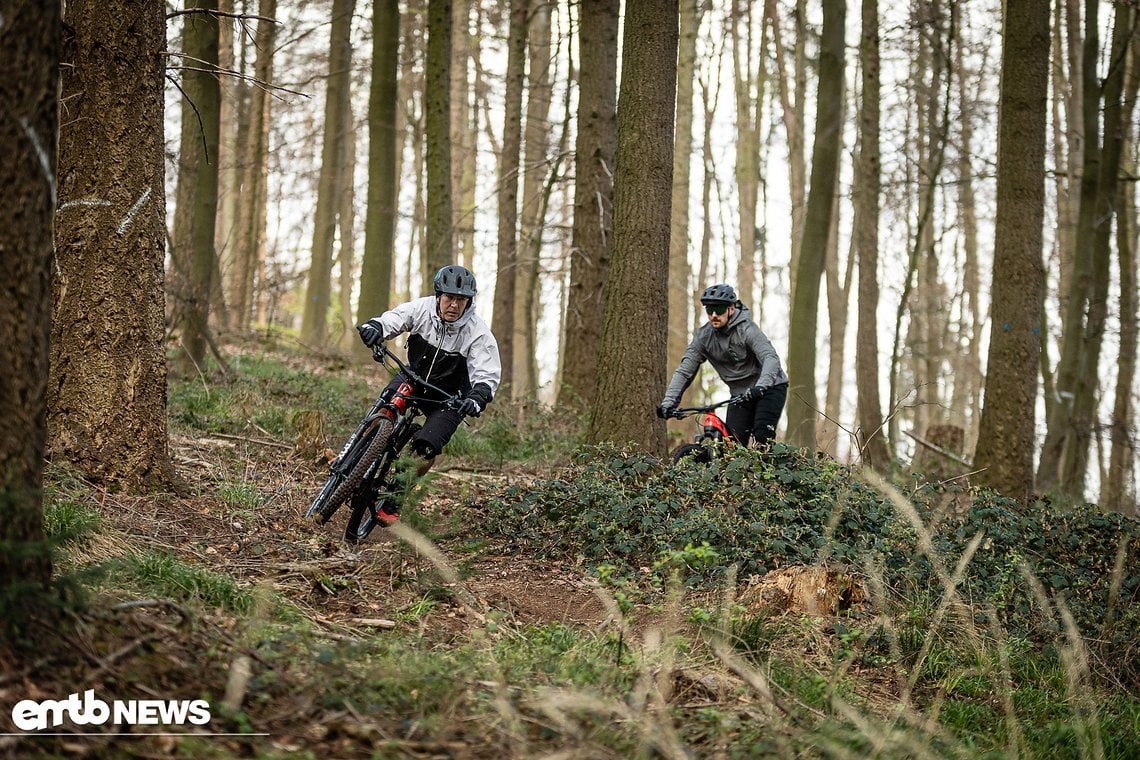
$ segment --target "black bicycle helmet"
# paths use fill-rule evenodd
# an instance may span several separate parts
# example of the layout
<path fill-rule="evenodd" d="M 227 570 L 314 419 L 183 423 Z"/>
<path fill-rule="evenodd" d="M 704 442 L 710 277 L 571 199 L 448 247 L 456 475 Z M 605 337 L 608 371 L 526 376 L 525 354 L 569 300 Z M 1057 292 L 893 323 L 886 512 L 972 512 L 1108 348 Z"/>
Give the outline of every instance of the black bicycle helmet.
<path fill-rule="evenodd" d="M 732 287 L 726 284 L 715 284 L 705 289 L 700 298 L 701 303 L 705 305 L 714 304 L 725 304 L 734 305 L 737 301 L 737 295 Z"/>
<path fill-rule="evenodd" d="M 474 274 L 465 267 L 454 265 L 449 265 L 440 269 L 434 277 L 433 283 L 436 296 L 446 293 L 453 295 L 462 296 L 473 299 L 477 292 L 476 280 Z"/>

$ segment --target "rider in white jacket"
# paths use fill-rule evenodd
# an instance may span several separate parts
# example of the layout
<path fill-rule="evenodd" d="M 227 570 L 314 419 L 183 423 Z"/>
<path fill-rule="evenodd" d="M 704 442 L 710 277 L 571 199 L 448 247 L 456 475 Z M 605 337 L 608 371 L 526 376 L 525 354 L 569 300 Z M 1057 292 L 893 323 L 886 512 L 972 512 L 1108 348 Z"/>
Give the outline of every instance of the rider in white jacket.
<path fill-rule="evenodd" d="M 441 394 L 426 388 L 417 388 L 417 395 L 430 400 L 419 404 L 427 416 L 422 428 L 411 441 L 413 452 L 424 460 L 418 469 L 420 474 L 426 472 L 452 436 L 465 416 L 479 416 L 494 397 L 501 381 L 501 364 L 497 342 L 485 321 L 475 313 L 473 306 L 477 289 L 474 274 L 464 267 L 452 265 L 439 269 L 434 278 L 435 294 L 404 303 L 359 326 L 358 330 L 364 343 L 370 347 L 408 332 L 407 349 L 410 368 L 427 381 L 450 394 L 460 395 L 463 400 L 458 409 L 445 406 Z M 401 383 L 413 381 L 399 373 L 388 386 L 387 393 L 394 393 Z"/>

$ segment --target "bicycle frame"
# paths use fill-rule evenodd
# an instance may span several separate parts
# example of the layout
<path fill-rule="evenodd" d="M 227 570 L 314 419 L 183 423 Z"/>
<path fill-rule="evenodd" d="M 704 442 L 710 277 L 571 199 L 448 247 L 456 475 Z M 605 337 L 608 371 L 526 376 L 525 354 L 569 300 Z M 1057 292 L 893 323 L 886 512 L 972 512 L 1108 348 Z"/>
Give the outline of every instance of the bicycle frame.
<path fill-rule="evenodd" d="M 676 419 L 683 419 L 694 414 L 701 414 L 701 431 L 695 438 L 696 444 L 705 441 L 725 441 L 729 445 L 737 445 L 737 441 L 727 427 L 726 423 L 715 413 L 716 409 L 735 403 L 735 398 L 731 398 L 711 405 L 675 409 L 671 416 Z"/>

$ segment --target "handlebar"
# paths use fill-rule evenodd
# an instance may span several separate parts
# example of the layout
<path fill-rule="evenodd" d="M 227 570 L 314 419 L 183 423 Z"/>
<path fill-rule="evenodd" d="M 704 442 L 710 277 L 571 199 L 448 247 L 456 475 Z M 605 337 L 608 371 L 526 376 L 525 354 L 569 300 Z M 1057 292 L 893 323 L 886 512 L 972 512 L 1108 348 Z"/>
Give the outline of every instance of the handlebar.
<path fill-rule="evenodd" d="M 680 408 L 674 409 L 668 417 L 675 419 L 682 419 L 693 414 L 712 412 L 717 409 L 726 406 L 739 402 L 739 397 L 734 396 L 730 398 L 710 405 Z"/>
<path fill-rule="evenodd" d="M 418 385 L 436 392 L 445 397 L 445 401 L 449 407 L 456 408 L 462 397 L 444 390 L 426 380 L 409 367 L 396 355 L 389 350 L 385 344 L 381 342 L 372 347 L 373 360 L 385 365 L 389 359 L 397 366 L 400 372 L 411 379 Z"/>

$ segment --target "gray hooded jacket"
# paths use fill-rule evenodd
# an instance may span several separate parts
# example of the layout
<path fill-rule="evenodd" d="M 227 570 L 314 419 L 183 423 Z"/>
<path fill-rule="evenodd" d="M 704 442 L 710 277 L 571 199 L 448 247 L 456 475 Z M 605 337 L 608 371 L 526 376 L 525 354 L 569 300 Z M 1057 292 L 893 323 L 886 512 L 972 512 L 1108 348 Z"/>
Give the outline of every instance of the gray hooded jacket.
<path fill-rule="evenodd" d="M 669 384 L 663 399 L 663 404 L 676 406 L 685 390 L 695 377 L 701 363 L 708 360 L 734 396 L 754 386 L 766 389 L 789 381 L 778 356 L 769 339 L 751 319 L 751 311 L 738 303 L 734 316 L 724 328 L 717 330 L 708 321 L 697 330 Z"/>

